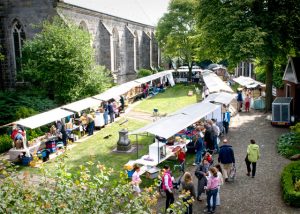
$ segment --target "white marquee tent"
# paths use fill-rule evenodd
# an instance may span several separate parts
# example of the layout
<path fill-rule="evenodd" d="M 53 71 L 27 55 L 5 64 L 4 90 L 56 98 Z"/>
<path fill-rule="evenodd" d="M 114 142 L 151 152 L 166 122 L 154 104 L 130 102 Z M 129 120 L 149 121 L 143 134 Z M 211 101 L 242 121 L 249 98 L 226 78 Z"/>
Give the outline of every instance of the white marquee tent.
<path fill-rule="evenodd" d="M 233 81 L 234 81 L 241 85 L 242 86 L 246 87 L 247 88 L 256 88 L 258 86 L 264 87 L 266 85 L 249 77 L 241 76 L 238 77 L 233 79 Z"/>
<path fill-rule="evenodd" d="M 209 92 L 212 93 L 224 91 L 226 92 L 233 93 L 233 90 L 219 77 L 213 72 L 208 72 L 210 71 L 205 70 L 202 74 L 205 84 L 208 88 Z"/>
<path fill-rule="evenodd" d="M 21 119 L 15 122 L 17 124 L 23 126 L 27 128 L 33 129 L 47 124 L 61 119 L 71 115 L 74 114 L 73 112 L 65 110 L 60 108 L 56 108 L 49 111 L 32 116 L 25 119 Z"/>
<path fill-rule="evenodd" d="M 79 112 L 85 109 L 92 107 L 96 107 L 100 106 L 101 102 L 102 101 L 92 98 L 86 98 L 81 100 L 62 106 L 61 108 L 68 110 L 70 110 L 74 112 Z"/>
<path fill-rule="evenodd" d="M 147 132 L 167 139 L 180 131 L 185 128 L 203 118 L 209 114 L 221 107 L 210 103 L 201 103 L 197 103 L 184 108 L 178 111 L 171 115 L 161 119 L 155 122 L 144 127 L 134 131 L 128 134 L 141 134 Z"/>
<path fill-rule="evenodd" d="M 159 78 L 162 80 L 163 77 L 167 77 L 171 86 L 174 86 L 175 84 L 172 73 L 174 71 L 172 70 L 166 70 L 168 71 L 164 71 L 156 73 L 155 74 L 144 77 L 134 80 L 136 82 L 142 84 L 146 83 Z"/>
<path fill-rule="evenodd" d="M 120 85 L 115 86 L 100 94 L 93 96 L 96 99 L 100 100 L 107 101 L 113 98 L 119 98 L 121 95 L 126 93 L 135 87 L 141 85 L 141 84 L 135 81 L 129 81 L 131 82 L 127 82 Z"/>
<path fill-rule="evenodd" d="M 204 102 L 210 102 L 223 104 L 228 105 L 235 97 L 235 95 L 225 92 L 218 92 L 220 93 L 215 93 L 209 94 L 209 96 L 202 101 Z"/>

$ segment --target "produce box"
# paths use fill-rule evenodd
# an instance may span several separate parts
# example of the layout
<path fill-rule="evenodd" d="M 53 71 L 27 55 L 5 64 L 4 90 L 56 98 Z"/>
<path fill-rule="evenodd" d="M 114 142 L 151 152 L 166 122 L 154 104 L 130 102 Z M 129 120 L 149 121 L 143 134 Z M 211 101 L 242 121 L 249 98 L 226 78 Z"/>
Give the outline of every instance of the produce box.
<path fill-rule="evenodd" d="M 148 170 L 147 171 L 147 177 L 151 179 L 153 179 L 157 178 L 159 173 L 160 169 L 156 167 L 153 167 Z"/>

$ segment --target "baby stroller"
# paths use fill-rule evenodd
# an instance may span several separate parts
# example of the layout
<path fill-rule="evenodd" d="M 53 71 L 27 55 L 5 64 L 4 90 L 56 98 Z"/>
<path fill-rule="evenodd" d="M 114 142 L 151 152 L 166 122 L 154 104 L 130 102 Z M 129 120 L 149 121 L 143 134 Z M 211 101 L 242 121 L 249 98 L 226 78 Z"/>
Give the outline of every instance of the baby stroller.
<path fill-rule="evenodd" d="M 173 188 L 178 190 L 180 186 L 181 182 L 181 178 L 183 177 L 184 173 L 182 174 L 181 175 L 176 182 L 174 178 L 174 181 L 171 183 L 173 184 Z"/>

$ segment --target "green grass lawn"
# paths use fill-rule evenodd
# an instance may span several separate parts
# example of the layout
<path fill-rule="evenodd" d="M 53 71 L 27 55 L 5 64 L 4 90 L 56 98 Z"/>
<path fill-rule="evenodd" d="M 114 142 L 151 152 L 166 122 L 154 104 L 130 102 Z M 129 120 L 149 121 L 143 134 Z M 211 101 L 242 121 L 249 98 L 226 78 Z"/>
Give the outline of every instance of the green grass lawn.
<path fill-rule="evenodd" d="M 121 117 L 121 120 L 110 125 L 111 126 L 106 127 L 100 131 L 84 141 L 79 143 L 68 152 L 68 157 L 66 160 L 66 165 L 72 172 L 76 172 L 79 166 L 89 161 L 93 161 L 95 163 L 99 162 L 104 165 L 112 168 L 117 171 L 123 170 L 123 166 L 130 160 L 134 160 L 137 159 L 137 152 L 126 154 L 128 153 L 115 153 L 111 151 L 116 147 L 119 136 L 118 131 L 125 128 L 131 131 L 135 130 L 147 124 L 146 122 L 137 120 L 128 119 L 128 122 L 120 126 L 119 123 L 122 123 L 125 119 Z M 149 152 L 148 151 L 148 145 L 152 144 L 153 140 L 153 136 L 139 136 L 138 140 L 139 146 L 139 157 Z M 46 168 L 51 172 L 54 168 L 54 159 L 45 163 Z M 133 146 L 135 146 L 136 142 L 135 136 L 131 135 L 128 137 L 131 141 Z M 38 173 L 38 169 L 32 168 L 29 170 L 34 173 Z M 104 139 L 104 136 L 112 135 L 108 139 Z"/>
<path fill-rule="evenodd" d="M 140 111 L 148 113 L 153 113 L 154 108 L 158 109 L 160 114 L 169 113 L 175 112 L 175 111 L 180 109 L 188 105 L 196 103 L 200 98 L 201 95 L 197 95 L 195 92 L 195 86 L 194 84 L 186 85 L 182 84 L 178 84 L 173 87 L 168 88 L 165 92 L 157 94 L 157 95 L 151 98 L 143 100 L 137 105 L 134 108 L 135 111 Z M 192 90 L 194 95 L 192 96 L 187 96 L 189 90 Z"/>

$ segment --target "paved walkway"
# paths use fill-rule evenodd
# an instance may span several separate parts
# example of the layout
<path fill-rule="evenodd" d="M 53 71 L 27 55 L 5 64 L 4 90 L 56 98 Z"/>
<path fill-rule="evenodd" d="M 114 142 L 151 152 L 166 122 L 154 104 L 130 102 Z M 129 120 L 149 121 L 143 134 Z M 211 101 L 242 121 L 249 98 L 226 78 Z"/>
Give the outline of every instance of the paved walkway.
<path fill-rule="evenodd" d="M 283 168 L 290 161 L 277 154 L 276 147 L 277 138 L 283 133 L 289 130 L 282 128 L 275 128 L 270 125 L 270 121 L 266 119 L 267 115 L 259 112 L 252 112 L 250 113 L 240 113 L 233 117 L 230 126 L 230 131 L 226 137 L 234 149 L 235 154 L 237 171 L 236 180 L 232 183 L 225 183 L 221 188 L 220 196 L 221 198 L 221 206 L 217 207 L 216 213 L 229 214 L 287 214 L 300 213 L 300 209 L 295 209 L 285 205 L 282 198 L 280 183 L 280 174 Z M 250 139 L 255 139 L 259 145 L 261 150 L 261 158 L 257 164 L 257 172 L 255 178 L 246 176 L 246 167 L 245 163 L 246 149 Z M 205 199 L 201 202 L 195 200 L 193 208 L 194 213 L 202 213 L 206 205 Z M 194 175 L 195 168 L 189 162 L 188 170 Z M 164 207 L 165 197 L 160 200 L 160 206 Z M 194 177 L 195 187 L 198 180 Z M 213 157 L 217 163 L 217 156 Z"/>

